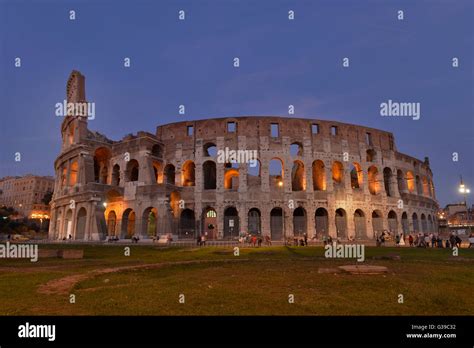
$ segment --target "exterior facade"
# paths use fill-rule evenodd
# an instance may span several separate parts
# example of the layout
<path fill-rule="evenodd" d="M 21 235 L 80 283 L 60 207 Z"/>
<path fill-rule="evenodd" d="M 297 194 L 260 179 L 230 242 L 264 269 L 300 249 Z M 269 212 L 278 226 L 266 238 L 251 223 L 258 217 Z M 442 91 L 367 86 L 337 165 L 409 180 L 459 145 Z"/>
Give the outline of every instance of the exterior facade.
<path fill-rule="evenodd" d="M 168 233 L 183 239 L 205 234 L 208 239 L 234 239 L 244 232 L 270 236 L 273 241 L 306 234 L 310 237 L 328 235 L 342 239 L 370 239 L 385 230 L 394 233 L 432 232 L 437 230 L 436 214 L 438 207 L 428 157 L 423 161 L 398 152 L 392 133 L 370 128 L 324 120 L 275 117 L 232 117 L 180 122 L 158 126 L 155 134 L 143 132 L 114 141 L 88 129 L 87 117 L 71 114 L 64 118 L 61 129 L 63 145 L 55 164 L 56 177 L 49 235 L 50 239 L 101 240 L 109 236 L 150 238 Z M 67 84 L 67 102 L 85 103 L 85 77 L 73 70 Z"/>
<path fill-rule="evenodd" d="M 29 174 L 21 177 L 5 177 L 0 179 L 0 206 L 12 207 L 19 213 L 21 217 L 44 219 L 48 219 L 49 217 L 50 207 L 42 201 L 44 197 L 48 192 L 53 192 L 54 182 L 54 178 L 49 176 L 38 176 Z"/>

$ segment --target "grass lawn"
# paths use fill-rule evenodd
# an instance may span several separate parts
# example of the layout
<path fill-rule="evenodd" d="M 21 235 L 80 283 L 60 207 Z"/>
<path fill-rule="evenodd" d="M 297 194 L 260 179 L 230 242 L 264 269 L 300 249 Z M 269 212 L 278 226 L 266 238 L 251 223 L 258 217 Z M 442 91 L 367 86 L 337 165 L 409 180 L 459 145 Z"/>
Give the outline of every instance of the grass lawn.
<path fill-rule="evenodd" d="M 0 260 L 0 315 L 457 315 L 474 315 L 474 249 L 460 249 L 458 258 L 451 256 L 451 249 L 388 248 L 366 247 L 365 264 L 387 266 L 390 272 L 380 275 L 361 275 L 318 273 L 318 268 L 332 268 L 340 265 L 357 264 L 355 260 L 325 259 L 323 247 L 285 247 L 241 248 L 239 256 L 234 256 L 230 247 L 181 248 L 175 247 L 131 246 L 131 256 L 124 256 L 124 245 L 40 245 L 40 248 L 84 248 L 84 260 L 42 259 L 35 263 L 25 260 Z M 381 260 L 372 258 L 386 254 L 399 254 L 402 260 Z M 75 304 L 69 302 L 70 294 L 75 294 Z M 294 297 L 294 304 L 287 301 L 291 293 Z M 399 294 L 403 294 L 404 302 L 398 303 Z M 184 295 L 184 303 L 179 302 L 180 293 Z"/>

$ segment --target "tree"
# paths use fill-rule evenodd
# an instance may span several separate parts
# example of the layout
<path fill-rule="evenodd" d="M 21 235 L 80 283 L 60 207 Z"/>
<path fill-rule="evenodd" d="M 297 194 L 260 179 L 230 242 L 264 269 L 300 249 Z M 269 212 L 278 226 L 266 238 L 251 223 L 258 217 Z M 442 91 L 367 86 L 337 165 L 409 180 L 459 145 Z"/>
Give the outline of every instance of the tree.
<path fill-rule="evenodd" d="M 53 193 L 52 191 L 49 191 L 43 196 L 42 201 L 45 205 L 49 205 L 49 204 L 52 199 Z"/>

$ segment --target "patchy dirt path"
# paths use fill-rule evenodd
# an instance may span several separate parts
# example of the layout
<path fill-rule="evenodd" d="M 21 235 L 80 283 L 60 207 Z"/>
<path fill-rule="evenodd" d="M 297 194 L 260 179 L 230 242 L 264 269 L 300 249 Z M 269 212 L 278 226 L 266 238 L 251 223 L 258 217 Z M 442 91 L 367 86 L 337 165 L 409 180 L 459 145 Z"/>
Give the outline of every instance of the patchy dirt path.
<path fill-rule="evenodd" d="M 170 262 L 166 262 L 151 264 L 137 265 L 117 267 L 111 267 L 93 270 L 86 273 L 76 274 L 53 280 L 39 286 L 37 290 L 38 293 L 52 295 L 52 294 L 61 295 L 65 295 L 69 294 L 76 284 L 91 278 L 105 274 L 127 271 L 146 269 L 157 269 L 170 266 L 192 264 L 215 263 L 229 263 L 249 261 L 251 259 L 233 259 L 229 260 L 194 260 Z"/>

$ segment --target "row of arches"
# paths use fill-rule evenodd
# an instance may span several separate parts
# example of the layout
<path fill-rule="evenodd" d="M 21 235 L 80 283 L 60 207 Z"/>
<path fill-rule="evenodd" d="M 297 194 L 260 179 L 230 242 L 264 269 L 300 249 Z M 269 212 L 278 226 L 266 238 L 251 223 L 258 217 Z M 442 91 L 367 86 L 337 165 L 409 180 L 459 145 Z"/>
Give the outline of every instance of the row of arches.
<path fill-rule="evenodd" d="M 380 193 L 383 187 L 387 196 L 395 196 L 394 177 L 391 168 L 385 167 L 381 174 L 375 165 L 371 165 L 365 174 L 359 162 L 353 162 L 349 166 L 351 189 L 362 189 L 364 184 L 364 175 L 367 175 L 367 183 L 369 192 L 374 195 Z M 425 176 L 414 175 L 412 171 L 404 171 L 397 169 L 397 183 L 399 193 L 414 193 L 434 198 L 434 189 L 432 181 Z M 111 151 L 104 147 L 99 147 L 94 154 L 94 177 L 96 182 L 105 184 L 109 183 L 108 177 L 109 173 L 108 164 L 111 158 Z M 154 182 L 176 185 L 176 167 L 170 163 L 165 166 L 159 161 L 153 160 Z M 291 191 L 306 191 L 306 175 L 304 163 L 298 159 L 293 161 L 291 173 Z M 311 172 L 314 191 L 326 191 L 327 183 L 325 163 L 321 160 L 315 160 L 312 164 Z M 284 162 L 279 158 L 272 158 L 269 163 L 270 186 L 275 187 L 284 187 Z M 216 189 L 217 167 L 215 160 L 208 159 L 202 164 L 203 189 Z M 237 189 L 239 181 L 239 163 L 225 163 L 224 168 L 224 189 Z M 195 163 L 191 160 L 186 160 L 181 167 L 181 186 L 195 186 L 196 180 L 195 176 L 196 170 Z M 344 185 L 345 171 L 343 163 L 339 161 L 334 161 L 330 169 L 333 185 L 337 187 Z M 139 161 L 132 159 L 127 162 L 124 174 L 125 181 L 138 181 L 140 169 Z M 252 164 L 248 166 L 248 182 L 260 184 L 261 170 L 261 164 L 259 160 L 254 160 Z M 110 184 L 120 186 L 121 174 L 121 167 L 116 163 L 112 168 Z M 78 166 L 76 161 L 71 164 L 69 178 L 69 185 L 74 185 L 77 181 Z M 210 157 L 215 156 L 216 147 L 211 142 L 204 146 L 205 155 Z M 162 148 L 158 145 L 158 149 L 151 153 L 154 157 L 162 156 Z M 62 183 L 66 184 L 66 171 L 62 172 Z M 302 148 L 298 147 L 299 149 L 296 153 L 301 153 Z M 369 156 L 376 156 L 371 151 Z"/>
<path fill-rule="evenodd" d="M 84 240 L 86 237 L 86 231 L 87 217 L 88 213 L 85 207 L 82 207 L 78 209 L 76 216 L 72 209 L 68 209 L 65 213 L 63 219 L 63 211 L 59 210 L 56 219 L 55 227 L 56 235 L 58 239 L 69 239 Z"/>
<path fill-rule="evenodd" d="M 379 234 L 386 229 L 393 233 L 404 233 L 431 232 L 435 230 L 434 219 L 430 214 L 422 213 L 419 218 L 417 212 L 411 215 L 412 228 L 410 229 L 407 212 L 403 212 L 400 217 L 391 209 L 385 218 L 380 210 L 374 210 L 368 215 L 361 209 L 356 209 L 350 217 L 343 208 L 337 208 L 331 218 L 325 207 L 316 209 L 314 215 L 314 231 L 308 231 L 307 210 L 303 207 L 298 207 L 293 210 L 291 218 L 293 231 L 285 236 L 302 236 L 306 234 L 311 235 L 315 232 L 317 236 L 329 235 L 329 218 L 334 219 L 336 230 L 336 236 L 343 239 L 350 237 L 358 239 L 369 239 L 368 224 L 370 220 L 373 233 Z M 219 232 L 218 213 L 213 207 L 205 207 L 200 217 L 200 222 L 196 222 L 195 211 L 189 208 L 182 210 L 174 230 L 178 237 L 184 239 L 196 237 L 198 233 L 205 234 L 208 239 L 236 239 L 241 232 L 240 225 L 240 216 L 235 206 L 228 206 L 224 211 L 223 222 L 224 230 Z M 142 215 L 141 231 L 137 231 L 137 217 L 135 211 L 129 208 L 124 211 L 122 216 L 121 233 L 117 230 L 117 216 L 114 210 L 109 211 L 106 218 L 108 235 L 119 235 L 123 238 L 130 238 L 136 233 L 150 237 L 158 235 L 158 216 L 156 208 L 150 207 L 145 209 Z M 284 214 L 282 207 L 275 207 L 270 212 L 270 235 L 273 240 L 281 240 L 285 237 Z M 247 215 L 247 232 L 256 235 L 262 235 L 262 215 L 260 209 L 255 207 L 248 210 Z M 348 231 L 348 218 L 353 218 L 354 231 Z M 385 226 L 384 219 L 388 219 Z"/>

